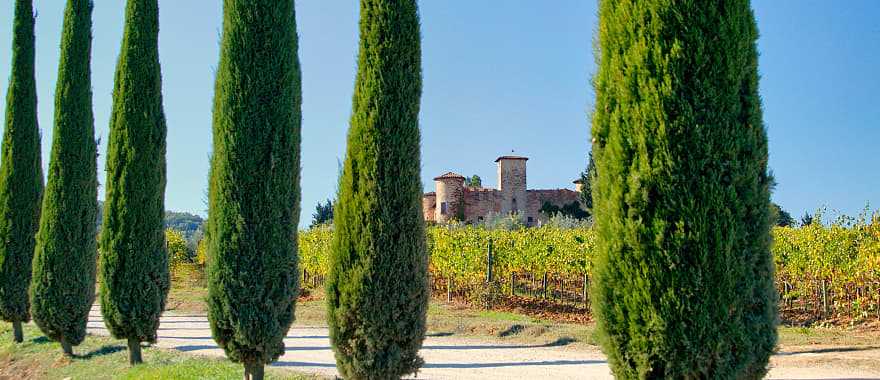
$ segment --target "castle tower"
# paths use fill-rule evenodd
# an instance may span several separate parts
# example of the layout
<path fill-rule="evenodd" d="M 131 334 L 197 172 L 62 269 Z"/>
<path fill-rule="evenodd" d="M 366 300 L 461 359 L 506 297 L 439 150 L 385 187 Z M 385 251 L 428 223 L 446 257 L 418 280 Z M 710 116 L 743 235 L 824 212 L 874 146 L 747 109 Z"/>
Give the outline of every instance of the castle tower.
<path fill-rule="evenodd" d="M 444 223 L 454 219 L 461 219 L 459 214 L 463 214 L 464 200 L 464 187 L 465 177 L 456 173 L 450 172 L 434 178 L 436 191 L 436 208 L 434 214 L 434 218 L 437 223 Z"/>
<path fill-rule="evenodd" d="M 501 156 L 496 161 L 498 168 L 498 187 L 501 193 L 501 214 L 515 213 L 525 216 L 527 209 L 527 188 L 526 165 L 528 158 L 517 156 Z"/>

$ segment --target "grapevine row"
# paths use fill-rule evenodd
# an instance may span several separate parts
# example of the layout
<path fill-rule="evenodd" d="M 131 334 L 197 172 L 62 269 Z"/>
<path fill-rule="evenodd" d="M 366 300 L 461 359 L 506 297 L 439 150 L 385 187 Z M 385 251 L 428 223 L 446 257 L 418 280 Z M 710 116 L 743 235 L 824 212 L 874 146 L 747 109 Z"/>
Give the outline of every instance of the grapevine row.
<path fill-rule="evenodd" d="M 488 273 L 487 257 L 490 240 L 492 247 L 492 276 L 501 288 L 498 292 L 509 295 L 530 284 L 537 283 L 538 291 L 528 291 L 529 295 L 553 293 L 554 289 L 547 290 L 548 285 L 571 284 L 561 292 L 577 298 L 591 267 L 591 259 L 596 237 L 591 228 L 566 229 L 551 227 L 530 228 L 514 230 L 490 230 L 478 227 L 436 226 L 427 229 L 431 273 L 435 289 L 457 295 L 470 296 L 471 292 L 482 290 Z M 780 291 L 780 310 L 785 318 L 805 320 L 832 319 L 862 320 L 880 318 L 880 220 L 872 223 L 824 226 L 816 224 L 799 228 L 774 227 L 772 252 L 775 258 L 777 283 Z M 332 227 L 320 227 L 299 233 L 301 267 L 309 274 L 323 276 L 327 273 L 329 252 L 332 240 Z M 512 290 L 511 282 L 518 288 Z M 456 289 L 444 289 L 452 285 Z"/>

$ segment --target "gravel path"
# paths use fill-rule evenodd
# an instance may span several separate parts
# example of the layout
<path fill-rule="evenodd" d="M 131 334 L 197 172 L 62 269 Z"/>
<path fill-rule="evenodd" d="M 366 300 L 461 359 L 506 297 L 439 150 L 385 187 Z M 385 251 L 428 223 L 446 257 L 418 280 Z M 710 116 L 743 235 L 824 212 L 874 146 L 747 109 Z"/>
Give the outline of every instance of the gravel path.
<path fill-rule="evenodd" d="M 447 336 L 430 336 L 425 342 L 421 354 L 426 363 L 419 375 L 418 379 L 530 379 L 613 379 L 602 352 L 581 348 L 502 344 L 485 340 Z M 781 353 L 773 358 L 773 368 L 769 377 L 773 379 L 880 379 L 880 369 L 870 363 L 880 363 L 880 348 L 875 347 L 870 349 L 852 348 L 835 348 L 799 350 Z M 288 351 L 273 365 L 309 373 L 314 373 L 330 377 L 337 375 L 333 353 L 330 347 L 327 328 L 295 325 L 284 340 Z M 158 346 L 194 354 L 223 357 L 223 352 L 212 339 L 206 317 L 202 315 L 186 315 L 166 313 L 161 322 Z M 93 308 L 88 326 L 91 334 L 108 335 L 98 308 Z"/>

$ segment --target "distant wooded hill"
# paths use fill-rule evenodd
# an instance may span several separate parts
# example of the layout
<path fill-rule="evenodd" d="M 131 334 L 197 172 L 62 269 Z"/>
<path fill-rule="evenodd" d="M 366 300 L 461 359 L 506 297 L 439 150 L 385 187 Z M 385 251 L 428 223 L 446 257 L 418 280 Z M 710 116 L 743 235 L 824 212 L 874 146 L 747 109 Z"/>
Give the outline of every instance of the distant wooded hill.
<path fill-rule="evenodd" d="M 205 221 L 202 217 L 190 213 L 182 212 L 166 211 L 165 216 L 165 227 L 177 230 L 183 233 L 185 237 L 189 238 L 198 232 L 200 232 L 205 222 Z"/>
<path fill-rule="evenodd" d="M 202 233 L 202 228 L 205 221 L 201 216 L 185 212 L 166 211 L 165 216 L 165 227 L 179 231 L 189 240 L 195 237 L 200 238 Z M 103 201 L 99 201 L 98 206 L 97 226 L 99 230 L 101 229 L 103 217 Z"/>

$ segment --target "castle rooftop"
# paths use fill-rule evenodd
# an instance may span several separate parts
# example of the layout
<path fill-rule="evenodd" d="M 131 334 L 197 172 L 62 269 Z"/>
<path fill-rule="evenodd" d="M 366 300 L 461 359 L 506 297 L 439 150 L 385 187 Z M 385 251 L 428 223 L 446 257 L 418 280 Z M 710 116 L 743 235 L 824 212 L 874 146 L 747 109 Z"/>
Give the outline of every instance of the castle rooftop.
<path fill-rule="evenodd" d="M 447 179 L 465 179 L 465 177 L 459 174 L 452 172 L 448 172 L 440 176 L 434 178 L 435 182 L 436 180 Z"/>
<path fill-rule="evenodd" d="M 503 160 L 528 160 L 528 157 L 518 156 L 505 155 L 507 156 L 502 156 L 498 157 L 495 161 L 496 163 Z"/>

